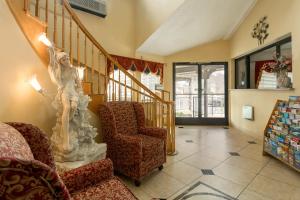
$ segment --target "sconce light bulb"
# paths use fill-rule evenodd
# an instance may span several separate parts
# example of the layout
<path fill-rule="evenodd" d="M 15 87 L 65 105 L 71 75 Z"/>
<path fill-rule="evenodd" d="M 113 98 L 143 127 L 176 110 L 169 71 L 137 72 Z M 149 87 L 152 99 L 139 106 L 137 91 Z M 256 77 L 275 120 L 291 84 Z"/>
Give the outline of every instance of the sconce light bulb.
<path fill-rule="evenodd" d="M 83 80 L 84 76 L 85 67 L 80 66 L 82 67 L 77 67 L 77 70 L 79 78 L 81 81 Z"/>
<path fill-rule="evenodd" d="M 33 88 L 38 92 L 42 93 L 42 88 L 40 84 L 37 79 L 36 75 L 34 75 L 29 79 L 29 83 L 31 86 Z"/>
<path fill-rule="evenodd" d="M 39 37 L 38 40 L 44 44 L 49 47 L 53 45 L 52 44 L 51 41 L 47 38 L 46 33 L 42 33 Z"/>

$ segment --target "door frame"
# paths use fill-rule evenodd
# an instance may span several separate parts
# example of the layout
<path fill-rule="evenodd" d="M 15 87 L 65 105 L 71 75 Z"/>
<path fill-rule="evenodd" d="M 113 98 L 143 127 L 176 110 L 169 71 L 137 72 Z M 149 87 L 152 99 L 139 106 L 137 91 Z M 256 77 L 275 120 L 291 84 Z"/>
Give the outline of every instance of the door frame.
<path fill-rule="evenodd" d="M 200 111 L 202 107 L 201 102 L 201 77 L 202 79 L 201 73 L 202 75 L 201 65 L 224 65 L 224 85 L 225 89 L 224 92 L 225 114 L 224 112 L 225 116 L 224 118 L 205 118 L 201 117 L 201 112 L 199 112 L 199 116 L 196 118 L 187 117 L 183 118 L 176 117 L 176 105 L 175 108 L 175 124 L 178 125 L 227 125 L 229 124 L 228 111 L 228 106 L 229 108 L 228 101 L 228 62 L 174 62 L 173 65 L 173 82 L 172 87 L 173 99 L 176 104 L 176 93 L 175 89 L 176 79 L 176 66 L 181 65 L 197 65 L 198 67 L 198 91 L 199 103 L 198 107 L 199 111 Z"/>

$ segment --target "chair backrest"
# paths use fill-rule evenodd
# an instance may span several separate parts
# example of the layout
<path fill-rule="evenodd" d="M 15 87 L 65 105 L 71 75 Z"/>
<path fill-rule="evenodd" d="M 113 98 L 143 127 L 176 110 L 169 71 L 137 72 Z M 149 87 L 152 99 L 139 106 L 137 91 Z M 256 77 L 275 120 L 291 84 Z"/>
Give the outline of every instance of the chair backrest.
<path fill-rule="evenodd" d="M 19 131 L 10 125 L 0 122 L 0 178 L 0 186 L 4 186 L 5 190 L 0 193 L 0 200 L 13 199 L 50 199 L 68 200 L 71 199 L 69 192 L 53 167 L 39 161 L 35 159 L 30 147 L 27 141 Z M 39 154 L 43 154 L 42 148 Z M 39 143 L 38 139 L 36 143 Z M 9 180 L 15 180 L 13 181 L 7 181 Z M 32 138 L 37 139 L 39 138 Z"/>
<path fill-rule="evenodd" d="M 22 135 L 22 134 L 12 127 L 4 123 L 0 122 L 0 157 L 8 157 L 20 159 L 25 160 L 34 160 L 34 157 L 32 152 L 27 142 Z"/>
<path fill-rule="evenodd" d="M 138 132 L 137 120 L 135 111 L 133 103 L 129 102 L 119 101 L 121 102 L 109 102 L 106 104 L 112 111 L 115 119 L 116 129 L 119 134 L 137 134 Z"/>

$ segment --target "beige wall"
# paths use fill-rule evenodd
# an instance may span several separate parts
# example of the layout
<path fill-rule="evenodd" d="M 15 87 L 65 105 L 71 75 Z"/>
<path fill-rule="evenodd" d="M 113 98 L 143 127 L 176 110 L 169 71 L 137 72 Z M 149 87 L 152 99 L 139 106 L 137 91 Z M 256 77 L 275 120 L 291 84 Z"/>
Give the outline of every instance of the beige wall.
<path fill-rule="evenodd" d="M 156 30 L 161 24 L 167 20 L 170 15 L 185 1 L 183 0 L 136 0 L 136 19 L 135 17 L 136 23 L 136 48 L 137 48 Z"/>
<path fill-rule="evenodd" d="M 241 25 L 231 39 L 231 57 L 233 58 L 253 49 L 257 47 L 257 41 L 251 38 L 250 33 L 255 23 L 263 16 L 268 16 L 267 20 L 270 25 L 269 31 L 270 35 L 266 42 L 269 43 L 278 38 L 286 34 L 291 33 L 292 37 L 293 69 L 293 78 L 295 91 L 272 91 L 250 90 L 230 90 L 231 108 L 231 125 L 241 131 L 258 138 L 262 138 L 264 129 L 277 98 L 278 99 L 286 99 L 290 95 L 299 95 L 300 89 L 300 68 L 297 66 L 300 66 L 300 28 L 299 24 L 300 14 L 299 10 L 300 6 L 300 0 L 258 0 L 257 4 L 249 15 Z M 249 121 L 242 118 L 242 105 L 250 105 L 254 106 L 255 113 L 255 117 L 254 121 Z"/>
<path fill-rule="evenodd" d="M 229 45 L 228 41 L 220 40 L 192 48 L 172 55 L 165 57 L 165 61 L 167 64 L 164 70 L 164 86 L 166 90 L 172 91 L 173 75 L 173 63 L 176 62 L 229 62 L 229 58 L 230 54 Z"/>
<path fill-rule="evenodd" d="M 1 46 L 0 51 L 1 58 L 0 69 L 1 73 L 0 86 L 0 97 L 1 101 L 0 106 L 0 121 L 18 121 L 31 123 L 37 125 L 49 133 L 55 122 L 54 116 L 55 116 L 54 110 L 50 104 L 50 99 L 44 97 L 33 90 L 25 81 L 33 74 L 37 74 L 38 79 L 43 86 L 47 86 L 46 88 L 49 93 L 56 92 L 48 77 L 46 68 L 43 64 L 30 45 L 19 28 L 7 5 L 6 5 L 5 1 L 0 1 L 0 26 L 6 28 L 2 28 L 0 34 L 0 42 Z"/>
<path fill-rule="evenodd" d="M 134 57 L 135 55 L 135 4 L 136 0 L 107 0 L 107 14 L 106 18 L 101 18 L 91 14 L 87 14 L 81 11 L 76 11 L 76 13 L 82 22 L 103 47 L 110 53 L 120 55 Z"/>

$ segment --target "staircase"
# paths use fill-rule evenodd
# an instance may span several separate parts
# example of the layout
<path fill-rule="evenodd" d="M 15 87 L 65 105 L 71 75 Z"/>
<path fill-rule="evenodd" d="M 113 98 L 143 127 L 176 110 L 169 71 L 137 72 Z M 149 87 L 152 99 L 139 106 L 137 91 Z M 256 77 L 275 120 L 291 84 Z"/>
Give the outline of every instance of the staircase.
<path fill-rule="evenodd" d="M 90 102 L 89 109 L 98 115 L 98 108 L 101 103 L 112 101 L 133 101 L 143 103 L 145 112 L 146 122 L 147 126 L 162 127 L 168 129 L 168 137 L 167 152 L 171 155 L 175 153 L 175 133 L 174 104 L 170 99 L 170 95 L 167 99 L 165 93 L 170 94 L 162 90 L 161 95 L 155 94 L 132 75 L 125 70 L 119 63 L 114 60 L 89 32 L 78 18 L 67 0 L 6 0 L 20 27 L 33 48 L 47 67 L 48 65 L 48 53 L 46 47 L 37 40 L 41 33 L 46 33 L 47 37 L 59 48 L 69 54 L 72 64 L 85 67 L 85 76 L 82 83 L 85 93 L 91 97 L 92 101 Z M 109 67 L 107 63 L 111 63 Z"/>

